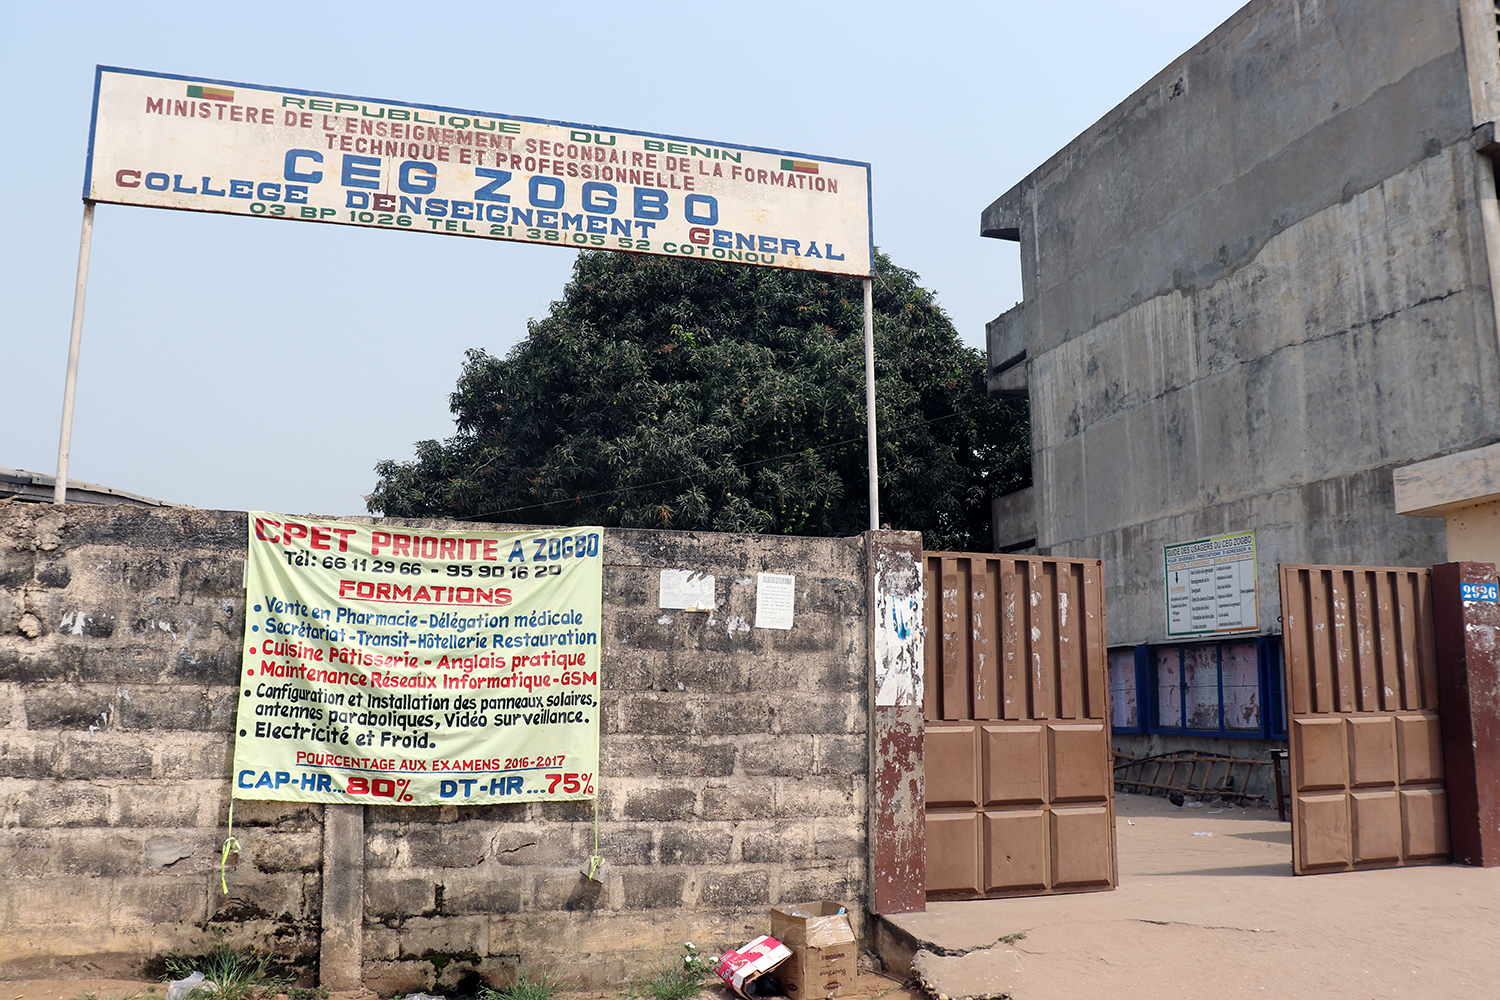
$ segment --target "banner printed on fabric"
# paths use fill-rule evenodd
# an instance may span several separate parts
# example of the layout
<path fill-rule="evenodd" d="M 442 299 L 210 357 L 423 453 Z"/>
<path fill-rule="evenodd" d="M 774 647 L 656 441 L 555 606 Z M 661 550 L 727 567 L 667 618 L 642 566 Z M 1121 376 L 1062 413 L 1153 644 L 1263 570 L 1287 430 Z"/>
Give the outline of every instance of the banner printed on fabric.
<path fill-rule="evenodd" d="M 602 528 L 589 527 L 522 532 L 458 531 L 314 520 L 253 511 L 248 518 L 247 613 L 234 768 L 233 796 L 244 799 L 418 805 L 593 799 L 599 754 Z"/>
<path fill-rule="evenodd" d="M 703 258 L 838 274 L 871 274 L 870 164 L 728 144 L 455 109 L 98 67 L 84 196 L 89 201 L 300 220 L 584 248 Z"/>

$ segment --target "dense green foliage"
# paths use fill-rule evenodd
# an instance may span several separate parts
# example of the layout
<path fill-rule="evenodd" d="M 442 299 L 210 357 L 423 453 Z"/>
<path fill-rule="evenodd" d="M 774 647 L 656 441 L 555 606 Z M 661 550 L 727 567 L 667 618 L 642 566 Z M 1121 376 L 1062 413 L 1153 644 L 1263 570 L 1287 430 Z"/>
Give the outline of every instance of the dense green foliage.
<path fill-rule="evenodd" d="M 863 299 L 859 279 L 704 261 L 599 252 L 580 254 L 562 299 L 503 360 L 471 349 L 451 403 L 458 432 L 446 442 L 419 441 L 414 461 L 381 461 L 368 509 L 391 516 L 448 517 L 531 524 L 578 524 L 846 536 L 869 528 L 864 421 Z M 989 497 L 1026 485 L 1030 473 L 1025 406 L 986 397 L 983 356 L 961 343 L 950 321 L 913 274 L 879 256 L 875 292 L 881 519 L 896 528 L 923 531 L 927 548 L 988 550 Z"/>

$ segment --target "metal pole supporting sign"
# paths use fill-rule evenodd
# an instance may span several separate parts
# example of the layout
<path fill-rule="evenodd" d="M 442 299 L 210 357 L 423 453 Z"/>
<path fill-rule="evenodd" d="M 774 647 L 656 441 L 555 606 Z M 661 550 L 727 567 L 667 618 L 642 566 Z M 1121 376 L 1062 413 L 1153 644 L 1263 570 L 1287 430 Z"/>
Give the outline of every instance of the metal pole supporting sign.
<path fill-rule="evenodd" d="M 65 504 L 71 431 L 86 293 L 94 209 L 94 201 L 85 200 L 84 207 L 77 275 L 60 436 L 57 470 L 53 503 L 60 505 Z"/>
<path fill-rule="evenodd" d="M 873 279 L 866 276 L 863 280 L 865 359 L 868 467 L 870 519 L 870 530 L 880 530 L 875 402 L 875 379 L 873 323 Z"/>

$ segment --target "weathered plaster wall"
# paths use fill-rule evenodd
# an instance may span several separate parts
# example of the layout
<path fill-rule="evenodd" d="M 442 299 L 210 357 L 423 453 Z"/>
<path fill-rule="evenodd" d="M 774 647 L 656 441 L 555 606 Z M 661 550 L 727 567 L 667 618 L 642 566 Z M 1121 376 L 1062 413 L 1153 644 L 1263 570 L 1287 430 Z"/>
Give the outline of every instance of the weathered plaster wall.
<path fill-rule="evenodd" d="M 1161 545 L 1249 527 L 1257 531 L 1261 630 L 1278 631 L 1277 562 L 1429 565 L 1445 557 L 1441 523 L 1394 514 L 1391 468 L 1500 439 L 1500 364 L 1481 212 L 1479 154 L 1490 133 L 1473 129 L 1469 61 L 1495 61 L 1492 31 L 1466 52 L 1458 2 L 1257 0 L 1246 7 L 985 211 L 984 231 L 1021 239 L 1025 302 L 990 332 L 1012 356 L 1021 323 L 1032 417 L 1038 546 L 1053 555 L 1102 557 L 1107 570 L 1111 644 L 1165 639 Z"/>
<path fill-rule="evenodd" d="M 826 898 L 848 901 L 859 925 L 866 888 L 868 676 L 865 541 L 609 530 L 606 543 L 600 850 L 610 864 L 599 884 L 579 874 L 593 847 L 593 810 L 588 804 L 368 809 L 364 820 L 364 980 L 386 994 L 457 982 L 470 971 L 500 981 L 520 963 L 602 985 L 677 953 L 683 939 L 716 949 L 764 933 L 770 904 Z M 239 801 L 233 829 L 243 849 L 221 895 L 217 862 L 225 828 L 242 629 L 245 514 L 238 512 L 42 506 L 0 501 L 0 975 L 137 973 L 154 957 L 203 945 L 213 926 L 308 964 L 317 958 L 322 896 L 323 807 Z M 788 632 L 754 629 L 754 577 L 759 570 L 797 573 L 796 627 Z M 691 568 L 716 575 L 718 608 L 711 614 L 657 609 L 661 568 Z"/>

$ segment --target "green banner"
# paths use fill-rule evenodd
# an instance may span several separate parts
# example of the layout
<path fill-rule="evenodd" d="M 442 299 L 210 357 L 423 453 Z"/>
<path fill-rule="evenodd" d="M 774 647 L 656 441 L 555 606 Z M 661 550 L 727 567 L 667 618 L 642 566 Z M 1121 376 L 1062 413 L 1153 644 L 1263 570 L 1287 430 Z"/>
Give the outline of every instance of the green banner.
<path fill-rule="evenodd" d="M 314 520 L 253 511 L 248 517 L 247 608 L 234 769 L 234 797 L 246 799 L 412 805 L 467 804 L 593 799 L 599 752 L 602 528 L 589 527 L 519 532 L 445 530 Z"/>

